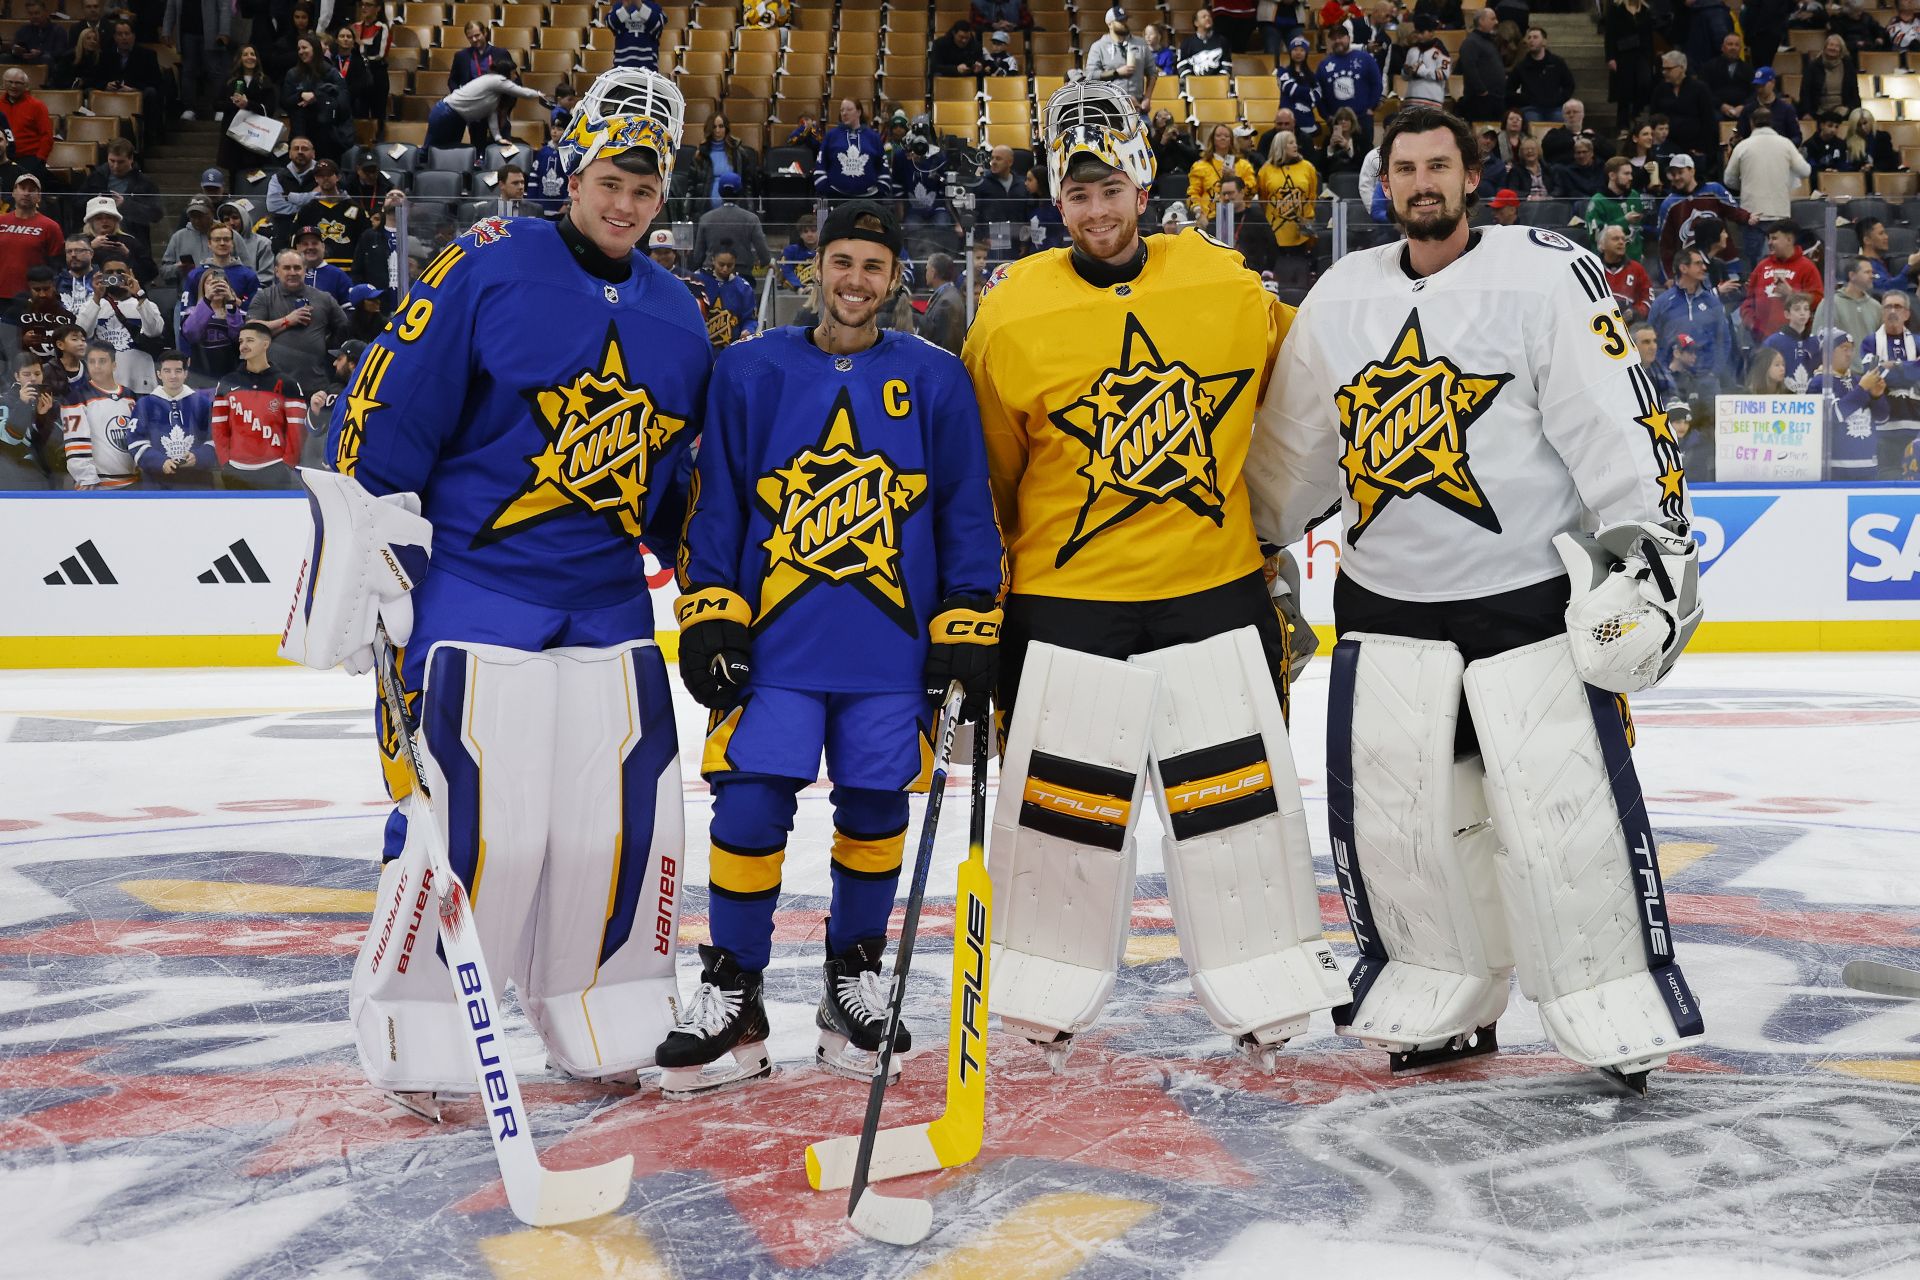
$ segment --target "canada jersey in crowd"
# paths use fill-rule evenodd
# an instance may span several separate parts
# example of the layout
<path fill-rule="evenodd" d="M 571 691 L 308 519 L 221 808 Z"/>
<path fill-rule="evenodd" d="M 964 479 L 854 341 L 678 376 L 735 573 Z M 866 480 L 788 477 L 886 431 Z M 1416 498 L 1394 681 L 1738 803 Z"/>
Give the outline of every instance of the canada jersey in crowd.
<path fill-rule="evenodd" d="M 809 691 L 921 690 L 929 622 L 944 599 L 956 594 L 998 595 L 1003 558 L 987 489 L 979 420 L 964 369 L 950 354 L 912 335 L 883 330 L 875 346 L 852 355 L 832 356 L 814 345 L 803 328 L 783 326 L 724 351 L 715 366 L 679 568 L 682 591 L 722 586 L 742 596 L 754 612 L 753 684 Z"/>
<path fill-rule="evenodd" d="M 1275 536 L 1298 536 L 1305 522 L 1341 500 L 1346 526 L 1342 570 L 1368 589 L 1400 600 L 1431 601 L 1477 598 L 1541 582 L 1565 572 L 1551 538 L 1591 522 L 1681 522 L 1690 516 L 1677 440 L 1633 346 L 1597 258 L 1553 231 L 1515 226 L 1482 228 L 1456 261 L 1424 279 L 1409 274 L 1400 243 L 1351 254 L 1336 263 L 1304 303 L 1280 357 L 1247 470 L 1261 528 Z M 1321 493 L 1300 477 L 1329 476 L 1338 483 Z"/>
<path fill-rule="evenodd" d="M 1077 274 L 1066 249 L 1045 251 L 1010 265 L 985 295 L 962 354 L 979 396 L 995 502 L 1012 557 L 1013 590 L 1025 594 L 1114 601 L 1162 599 L 1207 589 L 1257 571 L 1262 564 L 1241 479 L 1255 410 L 1294 312 L 1267 293 L 1237 254 L 1198 232 L 1150 237 L 1146 262 L 1136 278 L 1104 289 Z"/>
<path fill-rule="evenodd" d="M 635 541 L 659 514 L 666 481 L 695 437 L 713 355 L 698 308 L 680 280 L 639 254 L 627 281 L 611 284 L 581 269 L 552 223 L 493 217 L 475 224 L 430 262 L 358 367 L 334 411 L 331 444 L 336 466 L 376 494 L 416 490 L 434 527 L 433 567 L 541 604 L 571 610 L 631 599 L 646 589 Z"/>

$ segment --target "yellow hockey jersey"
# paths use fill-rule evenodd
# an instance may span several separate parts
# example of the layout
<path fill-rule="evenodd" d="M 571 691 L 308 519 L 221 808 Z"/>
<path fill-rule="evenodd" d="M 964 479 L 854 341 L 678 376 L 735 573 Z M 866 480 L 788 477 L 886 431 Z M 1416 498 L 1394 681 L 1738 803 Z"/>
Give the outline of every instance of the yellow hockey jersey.
<path fill-rule="evenodd" d="M 1011 558 L 1013 593 L 1127 602 L 1171 598 L 1207 589 L 1256 571 L 1262 564 L 1242 475 L 1253 418 L 1294 311 L 1268 294 L 1237 252 L 1191 231 L 1150 237 L 1144 270 L 1131 282 L 1098 289 L 1075 272 L 1066 249 L 1045 251 L 1009 265 L 984 296 L 962 353 L 979 401 L 996 509 Z"/>

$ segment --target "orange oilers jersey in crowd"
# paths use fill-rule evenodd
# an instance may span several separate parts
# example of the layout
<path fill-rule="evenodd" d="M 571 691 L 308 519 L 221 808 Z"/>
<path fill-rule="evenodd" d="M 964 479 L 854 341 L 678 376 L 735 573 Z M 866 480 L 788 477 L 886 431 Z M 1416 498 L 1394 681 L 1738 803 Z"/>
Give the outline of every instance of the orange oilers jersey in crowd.
<path fill-rule="evenodd" d="M 1013 593 L 1096 600 L 1135 601 L 1185 596 L 1254 573 L 1262 563 L 1241 475 L 1257 405 L 1294 312 L 1267 293 L 1238 253 L 1197 232 L 1149 237 L 1147 263 L 1134 281 L 1100 289 L 1073 269 L 1067 249 L 1046 251 L 1008 265 L 984 295 L 962 355 L 979 399 L 996 511 L 1011 556 Z"/>

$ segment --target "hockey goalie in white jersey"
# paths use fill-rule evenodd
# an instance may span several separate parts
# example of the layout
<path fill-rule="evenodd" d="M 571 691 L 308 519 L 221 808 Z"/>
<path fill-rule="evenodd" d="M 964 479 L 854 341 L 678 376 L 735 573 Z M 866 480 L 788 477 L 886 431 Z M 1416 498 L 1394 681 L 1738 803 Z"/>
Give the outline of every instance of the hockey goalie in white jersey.
<path fill-rule="evenodd" d="M 1384 132 L 1382 181 L 1408 241 L 1347 255 L 1322 278 L 1300 311 L 1273 373 L 1245 473 L 1261 538 L 1285 546 L 1338 500 L 1347 543 L 1334 591 L 1337 632 L 1329 696 L 1329 814 L 1336 873 L 1361 954 L 1336 1028 L 1391 1052 L 1394 1069 L 1423 1067 L 1491 1049 L 1514 972 L 1560 1052 L 1644 1090 L 1646 1073 L 1703 1037 L 1701 1010 L 1677 964 L 1650 825 L 1632 764 L 1625 698 L 1665 675 L 1698 623 L 1697 565 L 1684 472 L 1659 396 L 1642 371 L 1597 259 L 1556 232 L 1516 226 L 1469 229 L 1464 214 L 1479 173 L 1468 125 L 1436 108 L 1410 108 Z"/>

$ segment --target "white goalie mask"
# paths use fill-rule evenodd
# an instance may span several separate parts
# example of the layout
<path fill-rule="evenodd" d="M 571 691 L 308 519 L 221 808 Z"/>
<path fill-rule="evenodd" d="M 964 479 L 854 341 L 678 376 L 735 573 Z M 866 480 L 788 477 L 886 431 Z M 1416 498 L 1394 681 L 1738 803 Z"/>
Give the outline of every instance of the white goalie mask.
<path fill-rule="evenodd" d="M 1058 194 L 1075 157 L 1084 154 L 1126 174 L 1136 185 L 1144 189 L 1152 187 L 1156 172 L 1155 158 L 1143 123 L 1127 92 L 1119 84 L 1081 80 L 1066 84 L 1049 96 L 1043 113 L 1046 156 L 1051 189 Z"/>
<path fill-rule="evenodd" d="M 597 76 L 578 102 L 569 124 L 556 144 L 563 172 L 571 177 L 599 158 L 614 158 L 638 148 L 653 152 L 663 185 L 671 180 L 674 158 L 683 133 L 685 110 L 684 97 L 671 80 L 649 69 L 617 68 Z"/>

